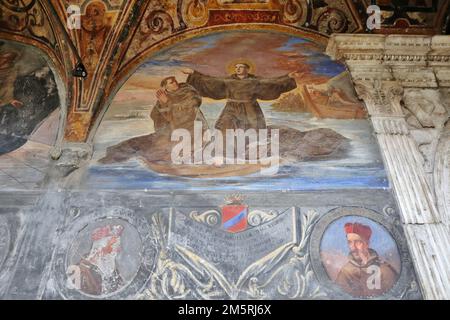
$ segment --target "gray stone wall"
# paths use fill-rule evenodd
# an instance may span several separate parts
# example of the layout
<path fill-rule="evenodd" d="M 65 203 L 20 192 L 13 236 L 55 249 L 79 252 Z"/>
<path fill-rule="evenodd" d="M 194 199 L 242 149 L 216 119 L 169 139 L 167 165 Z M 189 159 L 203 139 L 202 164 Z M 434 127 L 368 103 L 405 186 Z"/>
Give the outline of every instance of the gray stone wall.
<path fill-rule="evenodd" d="M 389 190 L 367 190 L 328 192 L 282 193 L 244 193 L 248 223 L 246 231 L 234 234 L 224 231 L 219 220 L 227 193 L 178 193 L 156 194 L 139 191 L 116 192 L 112 191 L 89 192 L 66 190 L 53 190 L 43 194 L 1 193 L 0 230 L 1 298 L 13 299 L 276 299 L 420 299 L 421 295 L 393 197 Z M 400 266 L 398 277 L 386 292 L 372 296 L 358 296 L 345 291 L 331 277 L 323 257 L 325 246 L 322 242 L 332 224 L 341 219 L 367 219 L 388 233 L 397 247 Z M 120 241 L 119 249 L 114 257 L 113 270 L 99 270 L 85 263 L 96 249 L 98 240 L 113 233 Z M 345 237 L 343 230 L 337 237 Z"/>

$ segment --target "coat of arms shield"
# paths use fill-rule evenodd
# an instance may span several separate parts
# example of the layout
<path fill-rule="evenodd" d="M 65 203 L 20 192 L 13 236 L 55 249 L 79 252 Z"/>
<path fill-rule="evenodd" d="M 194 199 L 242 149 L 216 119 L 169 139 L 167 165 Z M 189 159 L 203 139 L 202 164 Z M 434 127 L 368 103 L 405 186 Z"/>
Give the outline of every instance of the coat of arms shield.
<path fill-rule="evenodd" d="M 230 205 L 226 205 L 222 206 L 222 228 L 227 231 L 231 233 L 236 233 L 244 231 L 247 229 L 247 222 L 248 206 L 244 205 L 238 205 L 232 204 Z"/>

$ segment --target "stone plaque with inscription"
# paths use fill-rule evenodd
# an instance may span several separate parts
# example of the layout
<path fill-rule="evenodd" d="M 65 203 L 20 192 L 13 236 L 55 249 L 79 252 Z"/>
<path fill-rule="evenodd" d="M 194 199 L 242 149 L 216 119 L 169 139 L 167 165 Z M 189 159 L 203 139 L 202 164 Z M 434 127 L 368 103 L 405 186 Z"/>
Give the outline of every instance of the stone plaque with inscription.
<path fill-rule="evenodd" d="M 222 274 L 225 280 L 230 283 L 236 284 L 242 281 L 247 270 L 254 264 L 264 259 L 283 255 L 297 242 L 296 209 L 289 209 L 278 215 L 269 221 L 257 226 L 238 233 L 231 233 L 194 220 L 187 214 L 177 211 L 171 212 L 170 226 L 169 245 L 189 263 L 200 263 L 204 268 L 213 270 Z"/>

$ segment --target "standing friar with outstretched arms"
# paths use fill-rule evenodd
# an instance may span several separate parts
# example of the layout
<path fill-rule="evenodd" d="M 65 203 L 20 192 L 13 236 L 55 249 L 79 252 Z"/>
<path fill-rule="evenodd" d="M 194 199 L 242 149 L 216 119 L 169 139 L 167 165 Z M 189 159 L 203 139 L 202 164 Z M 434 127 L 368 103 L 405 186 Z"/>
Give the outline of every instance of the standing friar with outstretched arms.
<path fill-rule="evenodd" d="M 299 76 L 298 72 L 293 72 L 288 75 L 275 78 L 260 78 L 250 73 L 250 68 L 249 64 L 242 62 L 238 62 L 234 68 L 236 72 L 229 77 L 223 78 L 205 75 L 191 69 L 184 69 L 183 72 L 188 75 L 187 83 L 195 88 L 201 96 L 211 98 L 217 100 L 228 99 L 225 107 L 216 123 L 215 128 L 224 132 L 227 129 L 266 129 L 266 123 L 264 115 L 257 100 L 274 100 L 279 98 L 281 94 L 297 88 L 295 77 Z"/>

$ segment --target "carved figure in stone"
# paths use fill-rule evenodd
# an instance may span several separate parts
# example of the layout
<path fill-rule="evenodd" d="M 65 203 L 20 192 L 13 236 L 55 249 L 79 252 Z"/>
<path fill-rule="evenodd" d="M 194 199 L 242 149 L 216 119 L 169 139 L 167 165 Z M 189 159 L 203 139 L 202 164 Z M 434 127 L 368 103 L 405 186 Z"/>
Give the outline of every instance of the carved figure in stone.
<path fill-rule="evenodd" d="M 109 163 L 117 161 L 121 161 L 132 154 L 137 153 L 148 162 L 159 161 L 171 161 L 171 151 L 175 145 L 171 140 L 172 131 L 179 129 L 187 129 L 193 137 L 194 135 L 194 125 L 196 121 L 201 122 L 203 132 L 208 129 L 208 124 L 200 108 L 202 102 L 202 98 L 194 87 L 186 83 L 179 83 L 174 76 L 163 78 L 160 89 L 156 92 L 157 102 L 151 112 L 151 117 L 154 122 L 156 132 L 149 135 L 135 138 L 108 149 L 106 157 L 99 161 L 103 163 Z"/>
<path fill-rule="evenodd" d="M 445 125 L 448 120 L 449 115 L 447 110 L 441 101 L 439 92 L 434 90 L 426 89 L 424 90 L 409 90 L 405 92 L 405 96 L 404 111 L 406 115 L 406 120 L 410 128 L 411 134 L 418 145 L 420 151 L 424 159 L 424 167 L 427 172 L 431 172 L 433 168 L 435 154 L 440 134 Z"/>

